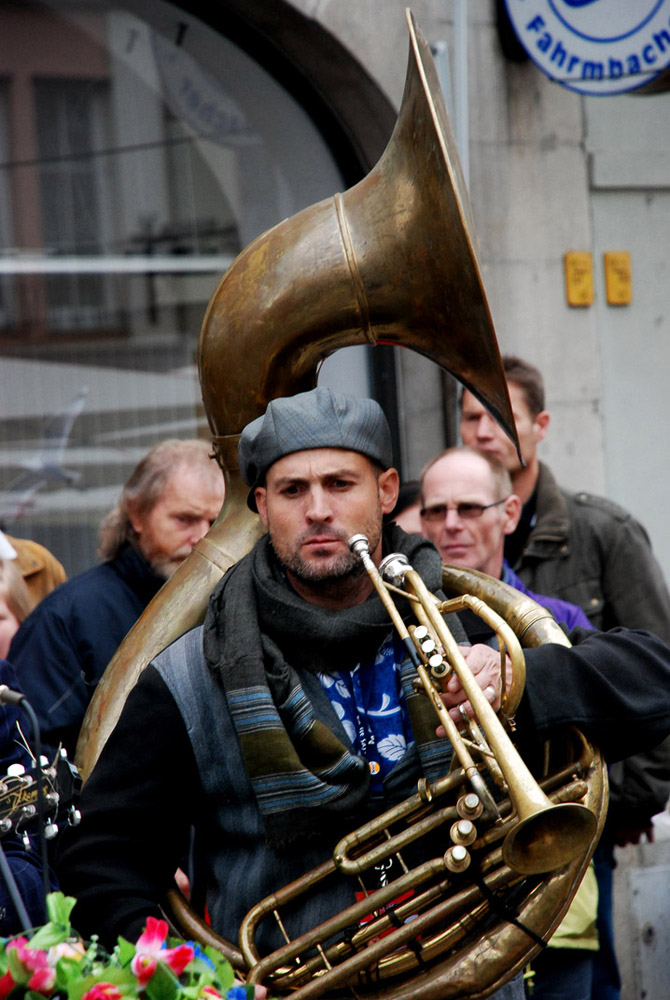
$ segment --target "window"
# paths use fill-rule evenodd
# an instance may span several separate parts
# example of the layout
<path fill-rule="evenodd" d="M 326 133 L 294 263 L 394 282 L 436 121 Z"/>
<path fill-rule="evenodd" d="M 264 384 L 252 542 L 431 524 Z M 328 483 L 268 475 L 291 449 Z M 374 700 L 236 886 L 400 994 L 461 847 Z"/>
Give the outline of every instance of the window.
<path fill-rule="evenodd" d="M 94 563 L 97 528 L 135 463 L 157 441 L 168 436 L 191 437 L 206 429 L 195 364 L 198 335 L 207 303 L 223 271 L 245 243 L 280 220 L 344 187 L 331 151 L 302 106 L 247 54 L 202 22 L 161 0 L 112 5 L 86 0 L 74 5 L 56 0 L 50 3 L 0 5 L 0 212 L 0 356 L 4 381 L 0 402 L 0 524 L 12 533 L 34 538 L 51 548 L 72 574 Z M 57 457 L 56 475 L 47 475 L 50 420 L 61 415 L 69 429 Z"/>

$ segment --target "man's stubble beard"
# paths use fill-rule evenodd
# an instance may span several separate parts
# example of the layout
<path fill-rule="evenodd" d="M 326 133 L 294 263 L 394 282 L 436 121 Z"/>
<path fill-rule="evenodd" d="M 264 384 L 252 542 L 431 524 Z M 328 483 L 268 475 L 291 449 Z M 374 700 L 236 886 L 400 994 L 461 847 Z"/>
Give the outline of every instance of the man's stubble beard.
<path fill-rule="evenodd" d="M 169 580 L 170 578 L 183 563 L 190 553 L 191 549 L 187 554 L 169 557 L 159 557 L 149 558 L 143 553 L 155 576 L 165 581 Z"/>
<path fill-rule="evenodd" d="M 306 560 L 298 553 L 283 555 L 277 551 L 271 538 L 273 550 L 282 567 L 299 580 L 310 585 L 333 583 L 359 577 L 366 572 L 361 562 L 353 553 L 347 552 L 335 558 L 331 557 L 327 567 L 316 563 L 311 563 Z"/>
<path fill-rule="evenodd" d="M 367 577 L 367 572 L 359 557 L 348 550 L 348 538 L 336 531 L 326 532 L 333 537 L 347 543 L 347 551 L 338 556 L 329 558 L 326 565 L 308 561 L 300 554 L 300 545 L 309 538 L 310 533 L 305 533 L 299 537 L 295 549 L 291 551 L 282 551 L 282 547 L 275 544 L 270 526 L 270 542 L 276 557 L 283 568 L 295 578 L 316 593 L 333 596 L 344 595 L 361 584 Z M 371 552 L 375 551 L 380 541 L 382 532 L 382 512 L 379 506 L 376 519 L 370 518 L 361 532 L 368 537 Z M 314 529 L 313 534 L 324 534 L 323 526 Z"/>

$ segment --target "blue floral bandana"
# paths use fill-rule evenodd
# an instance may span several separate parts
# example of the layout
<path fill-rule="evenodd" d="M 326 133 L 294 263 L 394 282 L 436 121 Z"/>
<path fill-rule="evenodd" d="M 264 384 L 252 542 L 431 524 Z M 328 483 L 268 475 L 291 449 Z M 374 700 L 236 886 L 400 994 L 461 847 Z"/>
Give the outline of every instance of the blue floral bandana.
<path fill-rule="evenodd" d="M 382 782 L 397 761 L 403 757 L 413 737 L 407 707 L 400 680 L 399 666 L 403 658 L 403 650 L 399 638 L 390 634 L 380 647 L 374 660 L 347 670 L 328 674 L 320 673 L 319 678 L 353 746 L 355 753 L 368 761 L 370 772 L 370 791 L 373 796 L 381 796 L 383 792 Z"/>

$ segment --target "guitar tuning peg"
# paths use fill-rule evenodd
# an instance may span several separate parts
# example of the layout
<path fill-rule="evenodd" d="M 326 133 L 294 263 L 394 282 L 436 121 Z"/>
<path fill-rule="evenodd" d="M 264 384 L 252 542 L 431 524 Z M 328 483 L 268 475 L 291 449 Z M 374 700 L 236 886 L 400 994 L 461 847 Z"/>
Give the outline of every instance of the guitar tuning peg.
<path fill-rule="evenodd" d="M 16 763 L 9 765 L 6 772 L 8 776 L 22 776 L 25 772 L 25 767 L 21 764 Z"/>
<path fill-rule="evenodd" d="M 50 840 L 56 837 L 58 833 L 58 826 L 54 823 L 47 823 L 44 829 L 44 833 L 45 839 Z"/>
<path fill-rule="evenodd" d="M 32 849 L 32 845 L 28 833 L 24 831 L 22 835 L 23 845 L 24 843 L 24 849 L 29 853 Z"/>
<path fill-rule="evenodd" d="M 74 807 L 70 807 L 68 814 L 68 824 L 73 827 L 78 826 L 81 821 L 81 814 L 79 810 Z"/>
<path fill-rule="evenodd" d="M 50 762 L 47 756 L 41 754 L 40 759 L 40 767 L 44 767 L 48 766 Z"/>

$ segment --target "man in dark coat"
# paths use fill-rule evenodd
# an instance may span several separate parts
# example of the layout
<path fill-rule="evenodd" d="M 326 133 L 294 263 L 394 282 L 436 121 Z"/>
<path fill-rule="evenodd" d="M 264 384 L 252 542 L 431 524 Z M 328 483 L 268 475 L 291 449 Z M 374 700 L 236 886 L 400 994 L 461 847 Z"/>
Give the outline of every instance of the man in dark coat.
<path fill-rule="evenodd" d="M 211 459 L 208 443 L 198 440 L 167 440 L 154 447 L 137 466 L 124 487 L 118 503 L 101 525 L 99 552 L 104 562 L 63 584 L 42 600 L 17 631 L 8 654 L 16 669 L 24 691 L 38 716 L 44 743 L 54 748 L 62 742 L 72 759 L 85 711 L 101 676 L 120 643 L 162 585 L 210 528 L 222 506 L 224 494 L 223 475 Z"/>
<path fill-rule="evenodd" d="M 545 408 L 544 382 L 539 369 L 512 354 L 503 358 L 511 402 L 525 466 L 521 465 L 513 447 L 476 398 L 465 390 L 461 402 L 461 436 L 464 443 L 492 455 L 506 466 L 524 506 L 517 529 L 506 538 L 505 557 L 526 586 L 537 592 L 579 604 L 595 628 L 608 629 L 617 626 L 647 629 L 670 643 L 670 594 L 645 529 L 625 509 L 607 499 L 583 492 L 574 493 L 560 488 L 549 468 L 539 460 L 537 449 L 549 429 L 550 415 Z M 614 866 L 614 845 L 637 844 L 642 836 L 653 837 L 652 816 L 663 810 L 670 793 L 670 740 L 650 752 L 620 761 L 610 771 L 610 802 L 607 825 L 595 856 L 599 887 L 599 925 L 600 949 L 595 960 L 596 968 L 593 1000 L 619 1000 L 620 984 L 614 948 L 612 910 L 612 873 Z"/>
<path fill-rule="evenodd" d="M 244 428 L 238 451 L 240 470 L 250 488 L 248 503 L 269 531 L 246 556 L 230 569 L 213 593 L 204 626 L 191 630 L 160 654 L 142 673 L 83 791 L 81 826 L 65 840 L 58 868 L 64 889 L 79 898 L 74 919 L 79 929 L 112 945 L 118 933 L 132 939 L 150 913 L 157 916 L 194 826 L 196 853 L 202 869 L 208 915 L 214 930 L 236 941 L 243 914 L 268 894 L 332 856 L 334 845 L 344 832 L 415 790 L 419 778 L 433 779 L 448 772 L 452 746 L 439 731 L 432 703 L 415 689 L 416 669 L 391 629 L 386 609 L 348 543 L 354 534 L 366 534 L 374 564 L 388 551 L 403 551 L 431 590 L 440 589 L 440 556 L 429 542 L 392 526 L 382 530 L 382 516 L 394 508 L 398 486 L 388 426 L 378 404 L 320 389 L 270 403 L 265 415 Z M 611 755 L 661 739 L 670 728 L 670 703 L 657 695 L 670 681 L 670 650 L 652 636 L 623 631 L 606 636 L 584 632 L 574 649 L 552 644 L 527 651 L 528 683 L 518 713 L 519 729 L 540 739 L 575 719 Z M 354 899 L 351 880 L 338 874 L 282 916 L 290 935 L 304 931 Z M 501 694 L 500 654 L 484 644 L 470 647 L 458 617 L 448 617 L 486 699 L 497 709 Z M 455 722 L 472 711 L 464 691 L 455 677 L 442 697 Z M 261 950 L 282 940 L 272 920 L 258 929 Z M 632 688 L 619 685 L 632 659 L 641 675 Z M 522 988 L 517 980 L 500 995 L 520 997 Z M 411 618 L 410 603 L 400 598 L 402 614 Z M 373 872 L 375 889 L 389 873 Z"/>

